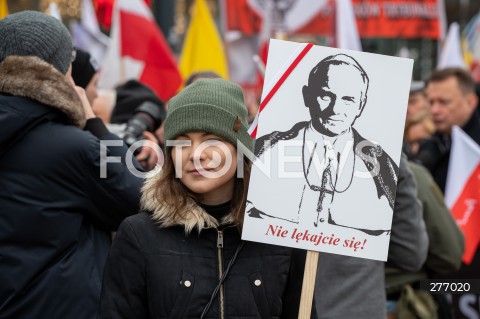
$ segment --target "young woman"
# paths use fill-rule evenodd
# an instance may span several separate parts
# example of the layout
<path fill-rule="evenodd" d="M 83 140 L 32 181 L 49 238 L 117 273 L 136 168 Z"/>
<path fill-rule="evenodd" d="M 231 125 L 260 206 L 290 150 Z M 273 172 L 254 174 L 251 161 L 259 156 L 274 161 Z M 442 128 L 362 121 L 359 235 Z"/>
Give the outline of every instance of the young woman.
<path fill-rule="evenodd" d="M 100 317 L 107 318 L 297 318 L 305 256 L 303 252 L 288 248 L 243 241 L 240 239 L 251 163 L 245 157 L 237 164 L 237 141 L 252 151 L 254 143 L 247 132 L 247 111 L 240 86 L 221 79 L 201 79 L 187 87 L 169 102 L 169 112 L 165 123 L 166 155 L 162 171 L 147 179 L 143 188 L 142 205 L 144 212 L 127 219 L 121 224 L 111 250 L 105 271 L 102 291 Z"/>

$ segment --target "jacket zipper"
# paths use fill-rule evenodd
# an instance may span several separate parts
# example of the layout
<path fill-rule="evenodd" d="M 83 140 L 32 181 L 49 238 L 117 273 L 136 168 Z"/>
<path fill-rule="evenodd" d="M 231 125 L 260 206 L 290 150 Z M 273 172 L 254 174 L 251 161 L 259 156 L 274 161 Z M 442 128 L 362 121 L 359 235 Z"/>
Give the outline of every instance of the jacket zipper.
<path fill-rule="evenodd" d="M 222 278 L 223 274 L 223 265 L 222 261 L 223 257 L 222 255 L 223 247 L 223 231 L 221 231 L 217 230 L 218 234 L 217 239 L 217 250 L 218 262 L 219 280 Z M 223 283 L 220 288 L 219 294 L 220 302 L 220 318 L 223 319 L 225 318 L 224 307 L 224 294 Z"/>

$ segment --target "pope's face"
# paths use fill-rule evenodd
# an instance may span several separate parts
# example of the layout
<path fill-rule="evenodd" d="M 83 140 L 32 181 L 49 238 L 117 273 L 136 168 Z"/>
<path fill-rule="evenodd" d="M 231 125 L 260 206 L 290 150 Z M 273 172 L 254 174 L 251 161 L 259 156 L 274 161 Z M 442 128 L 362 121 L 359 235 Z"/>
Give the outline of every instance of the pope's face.
<path fill-rule="evenodd" d="M 309 109 L 312 120 L 313 126 L 327 135 L 334 136 L 342 134 L 348 131 L 362 110 L 362 104 L 361 99 L 366 87 L 358 69 L 350 65 L 330 65 L 327 72 L 326 76 L 316 83 L 311 83 L 309 90 L 315 97 L 310 99 Z"/>

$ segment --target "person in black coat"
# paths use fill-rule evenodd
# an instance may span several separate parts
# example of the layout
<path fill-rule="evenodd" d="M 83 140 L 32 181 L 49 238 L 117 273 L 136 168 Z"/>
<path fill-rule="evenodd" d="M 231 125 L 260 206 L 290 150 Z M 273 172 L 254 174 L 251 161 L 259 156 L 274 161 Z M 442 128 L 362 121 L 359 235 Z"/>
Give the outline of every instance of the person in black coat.
<path fill-rule="evenodd" d="M 103 140 L 118 142 L 119 138 L 109 133 L 100 119 L 95 118 L 83 90 L 75 87 L 70 75 L 72 52 L 71 38 L 65 26 L 54 18 L 39 12 L 26 11 L 10 15 L 0 21 L 0 263 L 0 318 L 86 318 L 95 318 L 98 310 L 103 269 L 111 241 L 111 231 L 115 231 L 124 218 L 138 211 L 142 179 L 135 177 L 123 163 L 128 154 L 125 147 L 106 147 Z M 113 157 L 122 158 L 122 163 L 105 163 Z"/>
<path fill-rule="evenodd" d="M 200 79 L 187 87 L 169 102 L 169 111 L 165 124 L 165 136 L 167 148 L 164 167 L 145 181 L 141 202 L 145 212 L 128 218 L 121 224 L 107 261 L 102 288 L 100 318 L 297 318 L 305 260 L 305 252 L 285 247 L 242 241 L 240 235 L 244 214 L 251 162 L 246 159 L 237 163 L 237 142 L 242 143 L 248 150 L 253 150 L 253 141 L 247 132 L 247 113 L 241 88 L 237 85 L 222 79 Z"/>
<path fill-rule="evenodd" d="M 454 125 L 461 127 L 477 144 L 480 144 L 480 114 L 476 107 L 479 100 L 475 92 L 475 83 L 470 73 L 464 69 L 458 68 L 448 68 L 433 72 L 429 79 L 426 91 L 430 106 L 430 111 L 437 131 L 427 140 L 420 145 L 418 153 L 414 159 L 427 168 L 428 168 L 442 192 L 445 192 L 447 174 L 449 167 L 451 144 L 451 132 Z"/>

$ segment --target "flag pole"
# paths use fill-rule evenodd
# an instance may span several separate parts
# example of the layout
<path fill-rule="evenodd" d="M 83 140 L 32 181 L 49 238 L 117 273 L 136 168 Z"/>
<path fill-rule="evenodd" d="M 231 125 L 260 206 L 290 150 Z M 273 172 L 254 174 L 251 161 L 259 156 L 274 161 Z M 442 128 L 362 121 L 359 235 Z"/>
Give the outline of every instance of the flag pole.
<path fill-rule="evenodd" d="M 127 75 L 126 74 L 126 68 L 125 63 L 126 63 L 124 58 L 122 57 L 120 57 L 120 83 L 123 84 L 126 82 Z"/>
<path fill-rule="evenodd" d="M 260 57 L 256 54 L 254 54 L 252 58 L 258 71 L 261 73 L 262 77 L 264 78 L 266 69 L 264 64 Z"/>
<path fill-rule="evenodd" d="M 124 84 L 126 82 L 127 78 L 127 71 L 125 58 L 122 55 L 122 45 L 120 44 L 118 48 L 117 47 L 120 60 L 119 67 L 120 84 Z M 121 26 L 120 7 L 117 2 L 117 4 L 115 4 L 115 18 L 117 22 L 117 34 L 116 34 L 120 42 L 118 43 L 121 43 L 121 36 L 120 36 L 122 31 Z"/>
<path fill-rule="evenodd" d="M 308 250 L 306 257 L 304 274 L 302 286 L 301 297 L 299 311 L 298 319 L 306 319 L 311 318 L 311 311 L 313 300 L 313 295 L 315 286 L 315 282 L 317 270 L 319 252 Z"/>

